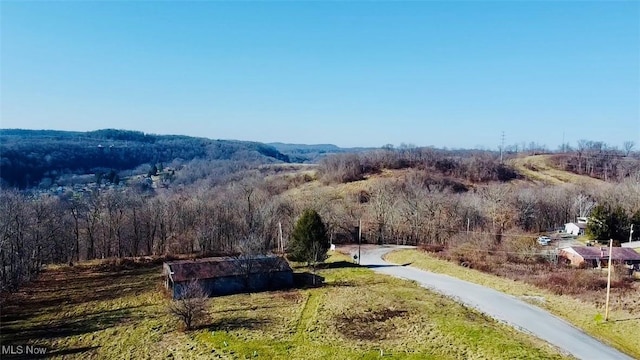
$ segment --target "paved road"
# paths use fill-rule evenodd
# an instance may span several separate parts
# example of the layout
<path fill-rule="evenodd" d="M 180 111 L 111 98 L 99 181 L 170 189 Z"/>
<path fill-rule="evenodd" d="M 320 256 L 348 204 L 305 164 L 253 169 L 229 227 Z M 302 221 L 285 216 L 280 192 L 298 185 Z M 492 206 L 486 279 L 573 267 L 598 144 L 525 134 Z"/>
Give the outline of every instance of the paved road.
<path fill-rule="evenodd" d="M 451 297 L 462 303 L 475 308 L 486 314 L 509 324 L 522 331 L 533 335 L 580 359 L 592 359 L 596 360 L 615 359 L 633 359 L 611 347 L 606 345 L 591 337 L 564 321 L 539 308 L 522 301 L 514 297 L 495 290 L 445 275 L 433 273 L 406 266 L 400 266 L 386 262 L 382 259 L 383 255 L 399 248 L 388 246 L 387 247 L 363 248 L 361 260 L 361 264 L 369 267 L 377 272 L 416 281 L 422 286 L 436 291 Z"/>

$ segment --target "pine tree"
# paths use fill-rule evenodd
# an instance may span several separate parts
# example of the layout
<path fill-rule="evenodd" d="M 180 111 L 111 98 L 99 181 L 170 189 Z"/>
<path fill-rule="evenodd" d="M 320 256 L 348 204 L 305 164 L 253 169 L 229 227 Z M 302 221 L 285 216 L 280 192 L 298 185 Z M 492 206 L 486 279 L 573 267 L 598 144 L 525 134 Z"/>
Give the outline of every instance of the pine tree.
<path fill-rule="evenodd" d="M 594 240 L 605 241 L 612 239 L 622 241 L 628 238 L 630 222 L 630 220 L 623 209 L 619 206 L 613 207 L 607 204 L 603 205 L 598 205 L 592 210 L 589 223 L 587 225 L 586 232 L 589 237 Z"/>
<path fill-rule="evenodd" d="M 327 235 L 326 228 L 320 216 L 315 210 L 307 209 L 303 213 L 297 222 L 291 236 L 288 251 L 288 257 L 294 261 L 304 262 L 315 265 L 315 263 L 324 261 L 327 256 L 327 252 L 331 246 Z"/>

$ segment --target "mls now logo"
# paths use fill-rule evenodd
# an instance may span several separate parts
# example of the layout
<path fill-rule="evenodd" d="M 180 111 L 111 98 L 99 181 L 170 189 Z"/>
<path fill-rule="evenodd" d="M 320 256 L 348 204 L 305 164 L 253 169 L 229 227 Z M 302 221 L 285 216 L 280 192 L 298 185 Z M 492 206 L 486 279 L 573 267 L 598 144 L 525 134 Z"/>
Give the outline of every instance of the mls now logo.
<path fill-rule="evenodd" d="M 1 355 L 45 355 L 47 352 L 47 348 L 41 346 L 25 345 L 2 345 L 1 350 Z"/>

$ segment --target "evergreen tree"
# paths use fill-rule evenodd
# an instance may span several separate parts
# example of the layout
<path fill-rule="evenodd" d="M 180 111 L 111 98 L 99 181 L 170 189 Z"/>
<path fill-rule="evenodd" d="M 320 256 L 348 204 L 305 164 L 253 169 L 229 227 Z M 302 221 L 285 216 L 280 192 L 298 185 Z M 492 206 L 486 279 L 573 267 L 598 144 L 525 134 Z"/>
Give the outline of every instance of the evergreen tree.
<path fill-rule="evenodd" d="M 606 241 L 612 239 L 622 241 L 628 238 L 629 232 L 630 220 L 623 209 L 619 206 L 614 208 L 607 204 L 605 205 L 597 205 L 592 211 L 588 225 L 587 223 L 586 233 L 592 240 Z"/>
<path fill-rule="evenodd" d="M 327 234 L 326 228 L 320 216 L 315 210 L 307 209 L 303 213 L 297 222 L 291 236 L 288 251 L 288 257 L 294 261 L 306 262 L 309 264 L 313 264 L 324 261 L 326 259 L 330 244 Z"/>

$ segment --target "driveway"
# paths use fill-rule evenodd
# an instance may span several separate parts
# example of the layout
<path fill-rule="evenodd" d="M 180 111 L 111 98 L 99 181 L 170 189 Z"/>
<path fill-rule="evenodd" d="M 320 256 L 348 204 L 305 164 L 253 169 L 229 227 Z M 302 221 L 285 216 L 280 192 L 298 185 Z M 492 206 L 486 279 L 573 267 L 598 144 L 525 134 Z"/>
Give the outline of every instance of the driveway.
<path fill-rule="evenodd" d="M 580 359 L 633 359 L 613 348 L 602 343 L 561 319 L 543 310 L 504 293 L 485 287 L 445 275 L 433 273 L 406 266 L 402 266 L 386 262 L 381 258 L 384 254 L 397 249 L 410 247 L 387 246 L 362 248 L 361 264 L 370 268 L 377 272 L 405 279 L 414 280 L 422 286 L 436 291 L 474 308 L 498 320 L 506 323 L 524 332 L 529 333 L 555 346 L 561 350 Z"/>

